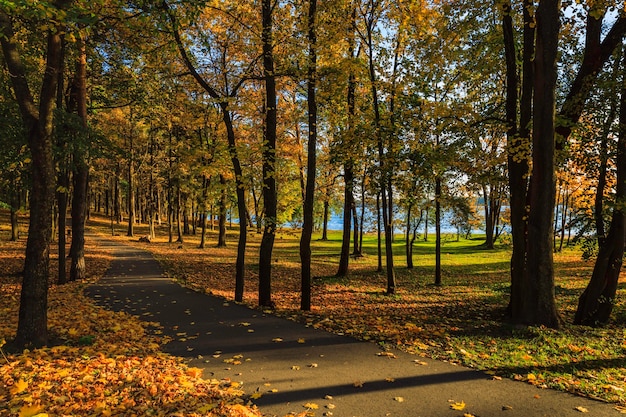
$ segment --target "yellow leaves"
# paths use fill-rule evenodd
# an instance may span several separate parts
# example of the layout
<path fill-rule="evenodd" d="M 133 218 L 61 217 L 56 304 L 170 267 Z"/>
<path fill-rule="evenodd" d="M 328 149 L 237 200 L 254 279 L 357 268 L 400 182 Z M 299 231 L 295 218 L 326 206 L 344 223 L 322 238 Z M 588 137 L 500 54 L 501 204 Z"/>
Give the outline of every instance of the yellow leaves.
<path fill-rule="evenodd" d="M 26 405 L 20 408 L 19 413 L 19 417 L 47 417 L 48 415 L 40 412 L 44 409 L 43 408 L 40 404 L 33 404 L 31 405 Z"/>
<path fill-rule="evenodd" d="M 582 406 L 578 406 L 574 408 L 575 410 L 580 412 L 583 413 L 588 413 L 589 411 L 588 409 Z"/>
<path fill-rule="evenodd" d="M 452 402 L 450 405 L 450 409 L 458 411 L 465 409 L 466 405 L 463 400 L 460 402 Z"/>
<path fill-rule="evenodd" d="M 232 417 L 259 417 L 258 413 L 252 411 L 246 407 L 240 404 L 234 404 L 236 405 L 231 405 L 227 407 L 228 411 L 228 415 Z"/>
<path fill-rule="evenodd" d="M 394 397 L 394 401 L 400 402 L 404 402 L 404 398 L 402 397 Z"/>
<path fill-rule="evenodd" d="M 220 415 L 251 417 L 260 415 L 241 404 L 240 383 L 223 380 L 202 380 L 202 368 L 187 367 L 177 358 L 160 353 L 160 339 L 147 334 L 143 324 L 130 315 L 102 310 L 78 293 L 80 286 L 72 284 L 51 290 L 50 309 L 53 325 L 58 334 L 69 339 L 65 345 L 26 351 L 19 355 L 8 355 L 6 363 L 0 363 L 0 404 L 8 403 L 11 415 L 19 417 L 41 417 L 63 415 L 85 416 L 150 415 L 202 415 L 206 417 Z M 97 335 L 92 345 L 79 345 L 76 340 L 88 334 Z M 17 316 L 17 303 L 8 314 Z M 79 320 L 70 311 L 79 312 Z"/>
<path fill-rule="evenodd" d="M 10 388 L 10 392 L 12 395 L 16 395 L 21 393 L 23 392 L 28 388 L 29 384 L 22 379 L 20 379 Z"/>
<path fill-rule="evenodd" d="M 199 368 L 193 367 L 186 369 L 186 375 L 195 378 L 200 378 L 203 372 L 203 370 Z"/>
<path fill-rule="evenodd" d="M 315 403 L 307 403 L 302 406 L 310 410 L 315 410 L 319 409 L 319 405 Z"/>

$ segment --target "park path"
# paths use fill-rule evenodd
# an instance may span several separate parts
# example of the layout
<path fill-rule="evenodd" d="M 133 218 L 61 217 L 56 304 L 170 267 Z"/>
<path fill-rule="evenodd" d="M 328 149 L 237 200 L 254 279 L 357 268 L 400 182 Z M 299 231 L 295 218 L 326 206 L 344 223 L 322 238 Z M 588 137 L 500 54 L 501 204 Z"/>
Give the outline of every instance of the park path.
<path fill-rule="evenodd" d="M 588 411 L 587 416 L 616 416 L 620 414 L 613 405 L 509 380 L 495 380 L 487 374 L 447 363 L 422 358 L 395 350 L 385 357 L 378 345 L 332 334 L 254 310 L 214 296 L 198 293 L 182 287 L 164 275 L 162 268 L 149 252 L 116 242 L 101 240 L 101 245 L 112 251 L 115 256 L 110 269 L 100 281 L 85 291 L 100 305 L 139 316 L 143 320 L 160 322 L 163 334 L 173 339 L 163 347 L 167 353 L 189 359 L 191 366 L 202 367 L 206 378 L 229 378 L 242 383 L 247 394 L 253 394 L 253 401 L 266 416 L 280 416 L 305 412 L 307 403 L 315 416 L 356 417 L 461 417 L 466 414 L 483 417 L 580 416 L 579 406 Z M 464 410 L 453 410 L 451 404 L 465 403 Z"/>

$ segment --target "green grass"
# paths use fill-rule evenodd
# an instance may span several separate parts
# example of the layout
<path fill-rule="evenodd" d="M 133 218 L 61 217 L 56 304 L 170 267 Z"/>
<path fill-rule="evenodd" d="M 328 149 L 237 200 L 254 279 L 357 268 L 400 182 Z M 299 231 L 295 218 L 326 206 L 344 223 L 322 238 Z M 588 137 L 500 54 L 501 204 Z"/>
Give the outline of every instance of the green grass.
<path fill-rule="evenodd" d="M 377 271 L 377 244 L 375 235 L 365 235 L 362 258 L 350 259 L 350 271 L 347 277 L 335 278 L 341 245 L 341 232 L 330 232 L 328 241 L 319 241 L 319 235 L 313 236 L 313 311 L 299 312 L 299 233 L 291 229 L 277 233 L 273 255 L 273 298 L 277 305 L 275 313 L 317 327 L 413 352 L 477 368 L 499 376 L 522 380 L 535 385 L 551 387 L 626 405 L 626 331 L 626 286 L 620 283 L 612 323 L 605 328 L 597 329 L 571 325 L 577 302 L 591 275 L 593 262 L 582 260 L 579 248 L 569 247 L 555 255 L 556 302 L 565 325 L 558 331 L 544 328 L 515 326 L 507 323 L 504 313 L 508 302 L 510 278 L 509 273 L 510 247 L 502 245 L 487 251 L 480 236 L 467 240 L 446 234 L 442 248 L 443 287 L 434 286 L 435 250 L 434 235 L 426 242 L 418 239 L 414 247 L 414 269 L 406 269 L 404 238 L 398 234 L 393 245 L 397 292 L 393 297 L 385 296 L 386 276 Z M 233 290 L 234 263 L 237 240 L 236 230 L 228 234 L 228 249 L 215 249 L 216 233 L 209 232 L 207 250 L 196 249 L 200 236 L 185 236 L 185 251 L 176 250 L 177 244 L 166 243 L 166 232 L 160 231 L 161 240 L 140 246 L 155 252 L 174 276 L 182 277 L 186 285 L 230 298 Z M 259 235 L 250 232 L 247 257 L 246 303 L 256 305 L 256 293 Z M 147 233 L 138 227 L 137 236 Z"/>

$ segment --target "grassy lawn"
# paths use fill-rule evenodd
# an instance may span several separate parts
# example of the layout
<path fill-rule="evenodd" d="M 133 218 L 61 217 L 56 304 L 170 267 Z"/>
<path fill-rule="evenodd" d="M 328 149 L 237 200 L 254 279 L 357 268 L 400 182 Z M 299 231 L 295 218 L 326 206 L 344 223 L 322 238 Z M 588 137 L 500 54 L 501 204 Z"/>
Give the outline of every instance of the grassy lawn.
<path fill-rule="evenodd" d="M 349 277 L 335 278 L 341 241 L 340 232 L 330 232 L 329 241 L 313 240 L 313 308 L 311 312 L 299 312 L 300 269 L 298 248 L 300 235 L 294 230 L 283 230 L 277 235 L 273 258 L 273 299 L 277 305 L 276 314 L 320 328 L 412 352 L 484 370 L 496 378 L 509 377 L 542 387 L 551 387 L 626 405 L 626 361 L 624 357 L 626 346 L 626 315 L 624 285 L 620 285 L 613 323 L 605 328 L 595 329 L 571 325 L 578 297 L 587 283 L 594 263 L 581 260 L 578 248 L 568 248 L 555 256 L 557 303 L 565 326 L 560 330 L 509 325 L 504 321 L 504 313 L 508 300 L 510 247 L 502 246 L 490 251 L 481 247 L 482 239 L 459 240 L 447 235 L 442 249 L 443 287 L 434 286 L 434 240 L 417 242 L 414 249 L 414 269 L 408 271 L 404 255 L 404 241 L 400 236 L 394 244 L 397 279 L 397 295 L 385 296 L 386 280 L 384 274 L 377 273 L 376 236 L 365 236 L 363 257 L 351 260 Z M 183 243 L 168 243 L 166 229 L 158 230 L 156 240 L 149 244 L 137 242 L 138 237 L 147 234 L 147 228 L 138 226 L 134 238 L 125 237 L 125 225 L 119 225 L 114 238 L 152 251 L 172 276 L 188 287 L 228 298 L 233 298 L 237 236 L 235 231 L 229 231 L 226 248 L 216 248 L 216 231 L 209 231 L 207 248 L 198 250 L 200 234 L 185 236 Z M 250 232 L 247 256 L 245 303 L 256 306 L 258 284 L 257 266 L 260 235 Z M 91 228 L 111 237 L 110 225 L 93 219 Z"/>

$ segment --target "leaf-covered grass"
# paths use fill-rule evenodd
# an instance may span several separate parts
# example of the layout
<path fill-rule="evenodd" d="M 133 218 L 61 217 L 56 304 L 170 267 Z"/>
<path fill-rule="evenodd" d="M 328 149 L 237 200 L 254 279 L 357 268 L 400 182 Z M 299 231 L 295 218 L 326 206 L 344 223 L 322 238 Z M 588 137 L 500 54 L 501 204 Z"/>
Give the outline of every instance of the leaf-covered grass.
<path fill-rule="evenodd" d="M 160 352 L 162 340 L 147 328 L 159 325 L 155 323 L 146 323 L 128 314 L 112 312 L 96 306 L 81 293 L 87 281 L 50 287 L 48 318 L 52 342 L 50 347 L 28 350 L 18 353 L 9 353 L 4 343 L 14 337 L 17 326 L 21 274 L 24 258 L 25 238 L 9 243 L 7 230 L 4 222 L 0 230 L 0 416 L 38 417 L 55 416 L 220 416 L 243 417 L 261 416 L 259 412 L 245 405 L 238 384 L 202 378 L 200 369 L 187 367 L 182 360 Z M 89 280 L 102 277 L 110 262 L 110 257 L 88 239 L 86 249 Z M 51 280 L 55 279 L 57 271 L 57 258 L 52 247 Z"/>
<path fill-rule="evenodd" d="M 434 242 L 417 241 L 414 252 L 414 269 L 408 271 L 404 257 L 404 241 L 399 237 L 394 244 L 397 279 L 397 295 L 385 296 L 386 277 L 376 271 L 377 261 L 375 236 L 366 236 L 363 258 L 351 259 L 349 277 L 335 278 L 341 240 L 340 233 L 331 233 L 330 241 L 313 240 L 313 308 L 311 312 L 299 312 L 300 271 L 297 232 L 286 230 L 278 234 L 273 255 L 273 298 L 277 307 L 275 313 L 317 327 L 398 348 L 418 354 L 482 369 L 496 377 L 509 377 L 540 386 L 551 387 L 626 405 L 626 331 L 625 287 L 620 283 L 613 321 L 607 328 L 597 329 L 571 325 L 578 298 L 589 279 L 593 263 L 583 261 L 577 248 L 568 248 L 555 256 L 557 304 L 565 325 L 559 330 L 509 325 L 503 318 L 508 301 L 510 248 L 502 246 L 492 250 L 483 249 L 481 239 L 455 241 L 454 237 L 448 236 L 442 251 L 443 287 L 434 287 Z M 159 230 L 157 239 L 148 245 L 122 235 L 115 238 L 152 251 L 172 275 L 189 287 L 233 299 L 237 237 L 235 232 L 229 232 L 226 248 L 215 248 L 216 234 L 210 230 L 206 249 L 198 249 L 200 228 L 197 235 L 184 236 L 184 243 L 168 243 L 166 229 Z M 260 235 L 251 232 L 248 245 L 245 302 L 255 307 L 258 285 L 257 264 Z M 137 237 L 147 233 L 146 228 L 138 227 Z M 110 230 L 100 228 L 101 232 L 110 236 Z M 122 234 L 124 224 L 117 227 Z"/>

